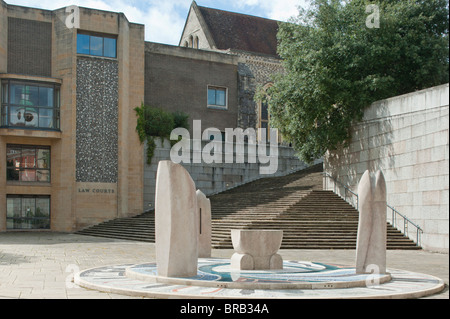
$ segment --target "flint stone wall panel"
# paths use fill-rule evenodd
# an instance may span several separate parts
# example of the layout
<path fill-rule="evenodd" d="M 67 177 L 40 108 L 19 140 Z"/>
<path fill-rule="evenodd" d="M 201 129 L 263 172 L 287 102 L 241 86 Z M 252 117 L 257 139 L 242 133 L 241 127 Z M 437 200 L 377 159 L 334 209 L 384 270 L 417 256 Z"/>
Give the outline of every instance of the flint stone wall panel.
<path fill-rule="evenodd" d="M 77 85 L 76 150 L 76 182 L 111 183 L 116 183 L 118 178 L 118 62 L 113 60 L 90 58 L 78 58 L 77 65 Z"/>

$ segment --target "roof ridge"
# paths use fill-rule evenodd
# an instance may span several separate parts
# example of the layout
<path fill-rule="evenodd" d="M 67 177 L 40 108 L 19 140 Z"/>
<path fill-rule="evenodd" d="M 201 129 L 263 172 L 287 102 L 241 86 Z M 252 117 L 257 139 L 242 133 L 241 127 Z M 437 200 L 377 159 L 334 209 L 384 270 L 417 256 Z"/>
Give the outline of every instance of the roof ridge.
<path fill-rule="evenodd" d="M 283 22 L 278 20 L 263 17 L 254 15 L 231 11 L 220 9 L 197 5 L 198 8 L 205 9 L 213 11 L 218 11 L 230 14 L 245 16 L 258 19 L 268 20 L 278 22 Z"/>

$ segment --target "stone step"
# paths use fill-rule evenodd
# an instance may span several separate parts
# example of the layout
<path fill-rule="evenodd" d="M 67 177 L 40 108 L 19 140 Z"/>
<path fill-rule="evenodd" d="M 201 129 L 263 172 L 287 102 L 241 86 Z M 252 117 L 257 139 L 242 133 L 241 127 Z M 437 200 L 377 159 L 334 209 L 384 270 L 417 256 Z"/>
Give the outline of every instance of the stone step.
<path fill-rule="evenodd" d="M 213 248 L 221 248 L 232 249 L 230 229 L 282 229 L 284 233 L 283 242 L 281 248 L 286 249 L 355 249 L 359 214 L 352 206 L 331 191 L 322 190 L 322 176 L 320 166 L 316 166 L 309 169 L 286 176 L 261 179 L 210 197 L 212 209 L 212 242 Z M 92 236 L 96 236 L 154 242 L 155 222 L 154 212 L 150 211 L 135 217 L 118 219 L 100 224 L 79 232 Z M 410 239 L 405 237 L 400 231 L 387 224 L 387 249 L 420 249 Z"/>

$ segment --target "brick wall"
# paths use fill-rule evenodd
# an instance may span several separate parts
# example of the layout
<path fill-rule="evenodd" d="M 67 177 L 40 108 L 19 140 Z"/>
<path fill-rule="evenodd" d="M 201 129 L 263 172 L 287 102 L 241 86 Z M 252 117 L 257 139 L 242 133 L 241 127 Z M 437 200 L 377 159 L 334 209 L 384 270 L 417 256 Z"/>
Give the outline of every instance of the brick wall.
<path fill-rule="evenodd" d="M 6 3 L 5 3 L 1 0 L 0 1 L 0 30 L 2 30 L 0 33 L 0 73 L 6 73 L 7 71 L 7 31 L 8 27 L 7 8 Z"/>
<path fill-rule="evenodd" d="M 8 73 L 42 76 L 51 77 L 51 70 L 52 40 L 52 24 L 47 22 L 36 21 L 9 17 L 8 20 Z"/>
<path fill-rule="evenodd" d="M 237 94 L 237 64 L 234 57 L 224 54 L 207 51 L 201 51 L 193 49 L 146 43 L 145 60 L 145 103 L 153 107 L 161 108 L 170 111 L 181 111 L 190 115 L 190 120 L 201 120 L 204 127 L 214 127 L 220 130 L 227 128 L 235 128 L 237 124 L 238 101 Z M 207 89 L 208 85 L 224 87 L 228 88 L 228 108 L 224 110 L 213 109 L 207 107 Z"/>

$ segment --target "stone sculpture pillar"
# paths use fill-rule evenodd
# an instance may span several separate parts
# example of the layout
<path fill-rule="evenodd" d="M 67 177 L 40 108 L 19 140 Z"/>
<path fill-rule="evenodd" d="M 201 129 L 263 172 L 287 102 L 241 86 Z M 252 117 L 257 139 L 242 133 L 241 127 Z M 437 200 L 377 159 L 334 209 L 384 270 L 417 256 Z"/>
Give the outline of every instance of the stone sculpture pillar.
<path fill-rule="evenodd" d="M 155 228 L 156 258 L 158 273 L 159 276 L 170 277 L 191 277 L 197 275 L 198 251 L 198 230 L 197 209 L 197 197 L 195 184 L 191 177 L 184 167 L 169 161 L 160 161 L 158 167 L 156 183 L 155 210 Z"/>
<path fill-rule="evenodd" d="M 197 190 L 196 194 L 197 198 L 197 206 L 199 230 L 198 235 L 198 258 L 206 258 L 211 257 L 211 206 L 210 201 L 201 190 Z"/>
<path fill-rule="evenodd" d="M 372 178 L 367 170 L 363 175 L 358 186 L 358 196 L 359 218 L 356 254 L 356 273 L 359 274 L 375 272 L 381 274 L 386 274 L 386 243 L 387 239 L 386 200 L 386 185 L 384 177 L 381 171 L 376 172 L 376 177 Z"/>

